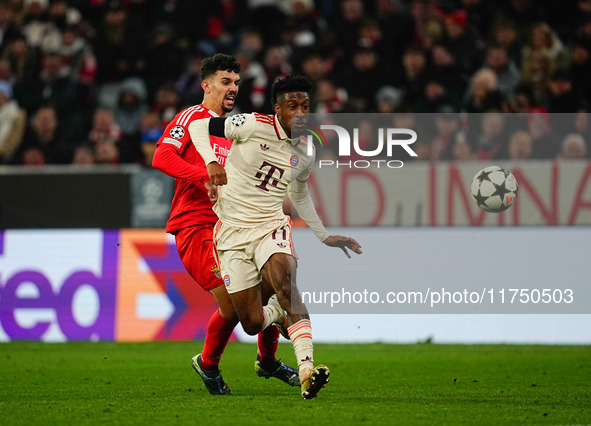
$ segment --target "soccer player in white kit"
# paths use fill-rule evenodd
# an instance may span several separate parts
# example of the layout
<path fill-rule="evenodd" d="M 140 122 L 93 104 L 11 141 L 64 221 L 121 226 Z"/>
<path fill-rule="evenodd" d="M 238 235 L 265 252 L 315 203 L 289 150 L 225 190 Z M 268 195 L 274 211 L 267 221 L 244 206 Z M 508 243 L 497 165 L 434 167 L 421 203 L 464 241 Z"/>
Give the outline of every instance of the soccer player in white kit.
<path fill-rule="evenodd" d="M 312 400 L 329 379 L 329 369 L 323 365 L 313 366 L 313 348 L 310 319 L 295 283 L 296 262 L 291 237 L 291 220 L 283 213 L 282 202 L 291 184 L 291 200 L 299 215 L 319 239 L 328 246 L 341 248 L 349 258 L 347 248 L 361 255 L 361 246 L 352 238 L 329 234 L 318 217 L 306 183 L 314 162 L 314 155 L 308 155 L 308 141 L 295 135 L 292 140 L 292 127 L 303 131 L 309 111 L 311 83 L 302 76 L 288 76 L 273 85 L 272 95 L 276 115 L 256 114 L 241 114 L 226 118 L 214 118 L 195 121 L 188 127 L 192 140 L 207 165 L 210 180 L 215 185 L 223 185 L 213 197 L 218 197 L 214 209 L 219 218 L 214 231 L 214 243 L 216 247 L 223 279 L 245 332 L 254 335 L 274 323 L 286 332 L 293 345 L 298 364 L 303 398 Z M 208 141 L 210 134 L 225 137 L 234 141 L 225 169 L 217 163 L 217 159 Z M 276 292 L 277 301 L 270 300 L 267 306 L 262 306 L 260 287 L 261 278 L 267 280 Z"/>

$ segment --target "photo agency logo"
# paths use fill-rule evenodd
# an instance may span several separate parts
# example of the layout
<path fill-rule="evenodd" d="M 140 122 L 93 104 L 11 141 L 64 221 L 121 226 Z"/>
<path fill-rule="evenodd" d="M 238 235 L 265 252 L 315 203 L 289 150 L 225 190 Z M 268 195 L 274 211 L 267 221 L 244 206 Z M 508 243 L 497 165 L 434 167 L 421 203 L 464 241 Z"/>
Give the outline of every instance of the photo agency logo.
<path fill-rule="evenodd" d="M 403 167 L 404 163 L 400 156 L 417 157 L 416 153 L 410 146 L 417 141 L 417 134 L 413 129 L 390 127 L 380 125 L 381 115 L 365 114 L 340 114 L 337 120 L 331 120 L 332 116 L 315 117 L 311 113 L 303 135 L 307 142 L 307 154 L 311 156 L 316 145 L 318 164 L 319 168 L 345 168 L 354 169 L 383 168 L 398 169 Z"/>

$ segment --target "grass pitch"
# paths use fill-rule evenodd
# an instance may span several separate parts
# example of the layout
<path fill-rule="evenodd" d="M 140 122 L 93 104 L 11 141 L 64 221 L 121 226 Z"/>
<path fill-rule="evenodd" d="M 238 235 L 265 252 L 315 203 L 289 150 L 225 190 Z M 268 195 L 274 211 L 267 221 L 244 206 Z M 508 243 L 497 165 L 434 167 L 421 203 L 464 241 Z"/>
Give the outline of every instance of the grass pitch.
<path fill-rule="evenodd" d="M 265 380 L 256 376 L 253 367 L 256 350 L 255 344 L 230 343 L 222 361 L 223 375 L 235 394 L 231 397 L 212 396 L 207 393 L 200 379 L 190 366 L 190 358 L 202 349 L 202 343 L 78 343 L 50 344 L 17 342 L 0 345 L 0 423 L 4 425 L 127 424 L 147 425 L 244 424 L 344 425 L 361 424 L 591 424 L 591 346 L 436 345 L 432 344 L 398 345 L 375 344 L 367 345 L 315 345 L 315 358 L 331 368 L 331 381 L 315 400 L 303 401 L 298 390 L 274 379 Z M 277 354 L 293 364 L 293 353 L 290 344 L 281 344 Z"/>

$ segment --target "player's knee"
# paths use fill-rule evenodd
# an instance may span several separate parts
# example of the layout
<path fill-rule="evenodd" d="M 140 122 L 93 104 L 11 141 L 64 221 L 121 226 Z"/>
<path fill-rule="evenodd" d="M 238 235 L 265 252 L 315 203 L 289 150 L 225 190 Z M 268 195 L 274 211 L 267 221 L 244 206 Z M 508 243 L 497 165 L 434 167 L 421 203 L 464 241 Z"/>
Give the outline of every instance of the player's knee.
<path fill-rule="evenodd" d="M 255 335 L 259 333 L 262 329 L 263 325 L 263 319 L 262 315 L 249 315 L 251 316 L 244 317 L 240 319 L 243 329 L 248 335 Z"/>
<path fill-rule="evenodd" d="M 242 321 L 241 323 L 244 330 L 246 334 L 251 335 L 256 335 L 261 331 L 262 325 L 262 321 L 259 323 L 248 322 Z"/>
<path fill-rule="evenodd" d="M 223 308 L 221 305 L 219 308 L 219 313 L 222 318 L 224 321 L 229 322 L 238 322 L 238 317 L 235 311 L 232 307 L 228 308 L 229 307 Z"/>

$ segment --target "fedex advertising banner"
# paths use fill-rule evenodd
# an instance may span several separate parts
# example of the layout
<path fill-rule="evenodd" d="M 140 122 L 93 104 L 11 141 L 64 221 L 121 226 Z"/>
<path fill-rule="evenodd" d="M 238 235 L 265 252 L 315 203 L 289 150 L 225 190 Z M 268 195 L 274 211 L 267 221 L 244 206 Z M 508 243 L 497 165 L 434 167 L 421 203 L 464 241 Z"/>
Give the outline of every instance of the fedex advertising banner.
<path fill-rule="evenodd" d="M 8 230 L 0 233 L 0 341 L 19 340 L 61 341 L 70 340 L 112 340 L 121 341 L 190 340 L 203 338 L 209 317 L 217 307 L 213 298 L 199 287 L 186 272 L 178 256 L 173 239 L 161 230 L 43 230 Z"/>
<path fill-rule="evenodd" d="M 557 227 L 483 228 L 331 228 L 337 234 L 351 233 L 364 247 L 364 255 L 348 260 L 340 251 L 327 248 L 308 229 L 294 229 L 294 243 L 300 258 L 298 280 L 302 295 L 313 317 L 315 339 L 320 342 L 356 342 L 373 341 L 404 342 L 423 341 L 427 335 L 444 342 L 589 343 L 591 337 L 590 292 L 587 284 L 591 265 L 584 261 L 590 230 L 586 228 Z M 212 297 L 193 282 L 178 259 L 173 239 L 161 230 L 93 230 L 11 230 L 0 232 L 0 341 L 29 340 L 52 342 L 71 340 L 145 341 L 160 340 L 199 340 L 204 338 L 207 322 L 216 305 Z M 252 341 L 257 338 L 246 336 L 239 325 L 235 331 L 239 340 Z M 418 303 L 420 295 L 428 298 L 427 303 Z M 499 265 L 499 252 L 507 262 Z M 520 315 L 497 315 L 514 312 Z"/>

